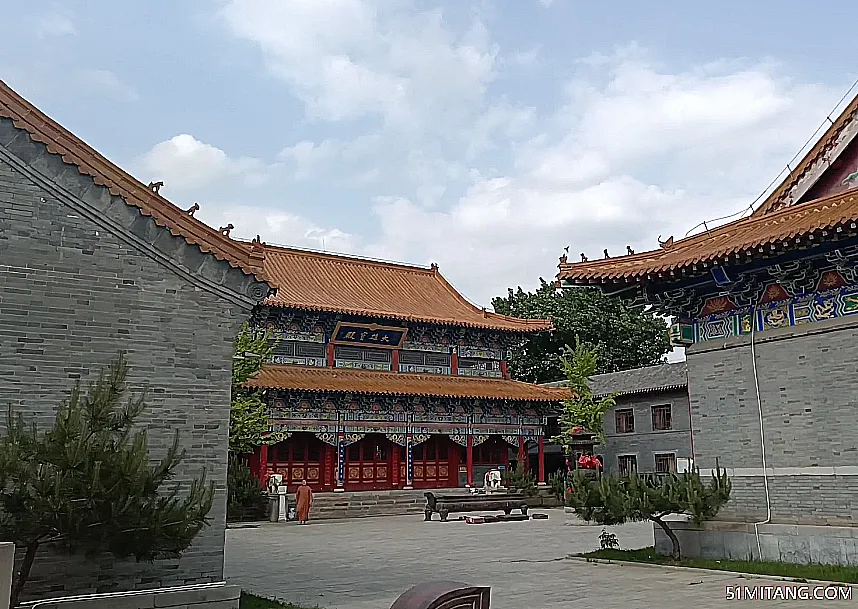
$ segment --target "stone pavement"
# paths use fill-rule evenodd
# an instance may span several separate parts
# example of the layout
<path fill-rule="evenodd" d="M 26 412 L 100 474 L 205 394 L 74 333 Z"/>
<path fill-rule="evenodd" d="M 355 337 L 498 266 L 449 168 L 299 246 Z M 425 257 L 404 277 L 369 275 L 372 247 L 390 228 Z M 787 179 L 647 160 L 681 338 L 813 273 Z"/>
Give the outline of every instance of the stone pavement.
<path fill-rule="evenodd" d="M 439 578 L 492 586 L 492 609 L 584 608 L 589 609 L 704 609 L 724 607 L 825 607 L 856 606 L 853 601 L 726 601 L 725 586 L 785 585 L 778 581 L 742 578 L 732 573 L 707 573 L 655 567 L 594 564 L 564 559 L 568 554 L 596 549 L 600 527 L 564 526 L 561 510 L 544 510 L 551 515 L 548 521 L 468 525 L 463 522 L 423 522 L 419 515 L 318 522 L 303 526 L 292 523 L 262 524 L 258 528 L 228 529 L 225 572 L 228 581 L 255 593 L 327 609 L 388 609 L 394 600 L 412 585 Z M 614 529 L 623 549 L 653 545 L 651 526 L 639 522 Z"/>

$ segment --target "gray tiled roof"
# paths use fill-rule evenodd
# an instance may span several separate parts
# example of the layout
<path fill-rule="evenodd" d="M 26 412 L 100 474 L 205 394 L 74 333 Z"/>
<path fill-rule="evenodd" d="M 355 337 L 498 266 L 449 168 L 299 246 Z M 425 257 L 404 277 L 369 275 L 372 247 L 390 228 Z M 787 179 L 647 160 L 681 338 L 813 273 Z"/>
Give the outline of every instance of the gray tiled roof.
<path fill-rule="evenodd" d="M 687 387 L 687 368 L 685 362 L 676 362 L 612 373 L 597 375 L 590 378 L 590 386 L 595 396 L 608 395 L 616 392 L 624 395 L 681 389 Z M 545 384 L 550 387 L 556 387 L 563 386 L 564 380 Z"/>

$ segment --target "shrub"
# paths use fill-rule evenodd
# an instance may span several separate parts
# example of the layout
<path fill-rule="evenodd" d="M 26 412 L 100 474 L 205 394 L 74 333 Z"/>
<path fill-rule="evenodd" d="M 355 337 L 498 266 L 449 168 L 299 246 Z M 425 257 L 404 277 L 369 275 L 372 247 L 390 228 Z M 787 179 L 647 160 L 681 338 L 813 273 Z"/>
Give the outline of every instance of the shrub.
<path fill-rule="evenodd" d="M 227 520 L 231 521 L 252 520 L 264 520 L 267 507 L 267 495 L 261 484 L 253 475 L 249 467 L 237 456 L 230 454 L 228 469 L 227 490 Z"/>
<path fill-rule="evenodd" d="M 504 485 L 509 488 L 514 488 L 526 497 L 531 497 L 537 495 L 537 484 L 535 478 L 530 472 L 525 470 L 523 464 L 518 464 L 516 470 L 508 474 L 504 481 Z"/>
<path fill-rule="evenodd" d="M 716 469 L 712 474 L 709 484 L 704 484 L 697 469 L 680 474 L 648 475 L 633 472 L 629 475 L 613 475 L 584 470 L 577 470 L 573 477 L 572 492 L 567 494 L 568 504 L 585 520 L 608 526 L 637 521 L 651 521 L 661 527 L 672 543 L 672 558 L 679 561 L 681 554 L 679 540 L 664 518 L 671 514 L 687 514 L 697 524 L 713 519 L 730 498 L 731 483 L 726 474 L 716 463 Z"/>
<path fill-rule="evenodd" d="M 12 587 L 11 606 L 16 606 L 40 547 L 47 545 L 68 554 L 82 554 L 89 558 L 108 553 L 117 558 L 147 561 L 180 556 L 208 523 L 214 495 L 214 484 L 206 481 L 204 470 L 187 486 L 174 481 L 175 470 L 185 457 L 177 435 L 160 459 L 149 453 L 147 433 L 135 423 L 145 408 L 144 395 L 124 400 L 128 367 L 122 355 L 83 393 L 78 382 L 67 400 L 58 407 L 53 427 L 42 431 L 25 420 L 22 413 L 9 412 L 6 427 L 0 439 L 0 540 L 13 542 L 26 552 Z"/>

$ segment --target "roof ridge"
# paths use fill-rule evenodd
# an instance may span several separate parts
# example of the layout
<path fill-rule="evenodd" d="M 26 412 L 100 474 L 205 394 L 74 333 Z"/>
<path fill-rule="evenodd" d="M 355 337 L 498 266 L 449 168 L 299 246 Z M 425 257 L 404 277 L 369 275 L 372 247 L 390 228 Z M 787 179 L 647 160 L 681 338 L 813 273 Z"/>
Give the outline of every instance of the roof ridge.
<path fill-rule="evenodd" d="M 550 327 L 550 320 L 523 319 L 491 312 L 471 301 L 440 273 L 438 265 L 434 262 L 429 268 L 407 264 L 273 244 L 265 244 L 266 271 L 273 276 L 282 277 L 282 288 L 275 297 L 267 301 L 271 306 L 352 314 L 367 317 L 375 317 L 454 326 L 471 327 L 516 332 L 536 332 Z M 324 287 L 326 275 L 342 276 L 349 275 L 349 285 L 359 284 L 365 288 L 363 294 L 352 297 L 348 287 L 335 297 Z M 302 268 L 301 273 L 307 273 L 313 267 L 312 281 L 322 283 L 321 294 L 311 294 L 294 288 L 296 268 L 292 268 L 293 280 L 288 278 L 290 264 Z M 398 304 L 393 296 L 382 303 L 383 296 L 397 291 L 403 295 Z M 431 302 L 421 300 L 420 294 L 435 299 Z M 372 275 L 374 269 L 385 272 Z M 293 288 L 287 289 L 289 283 L 293 283 Z"/>
<path fill-rule="evenodd" d="M 477 312 L 481 312 L 486 319 L 491 317 L 518 322 L 523 322 L 524 324 L 543 325 L 550 323 L 550 319 L 543 320 L 535 319 L 526 319 L 500 314 L 493 311 L 489 312 L 486 307 L 479 307 L 469 300 L 444 277 L 445 276 L 439 272 L 437 265 L 434 270 L 437 278 L 444 287 L 459 300 L 464 304 L 472 308 Z"/>
<path fill-rule="evenodd" d="M 630 256 L 583 263 L 568 263 L 559 265 L 558 281 L 622 279 L 675 270 L 694 264 L 710 261 L 729 254 L 756 248 L 778 241 L 783 241 L 808 232 L 825 231 L 851 219 L 853 223 L 858 219 L 858 188 L 806 202 L 798 206 L 785 207 L 764 215 L 746 218 L 717 227 L 709 233 L 702 233 L 676 242 L 668 249 L 644 259 L 634 259 Z M 711 237 L 712 242 L 707 244 L 707 237 Z"/>
<path fill-rule="evenodd" d="M 858 95 L 857 93 L 841 112 L 835 121 L 830 121 L 830 114 L 826 117 L 831 123 L 826 131 L 804 156 L 800 162 L 753 212 L 749 217 L 759 217 L 773 213 L 771 209 L 783 195 L 797 184 L 811 168 L 818 158 L 826 153 L 832 143 L 848 124 L 858 113 Z M 800 205 L 812 202 L 808 201 Z"/>
<path fill-rule="evenodd" d="M 668 361 L 655 364 L 622 370 L 603 373 L 593 375 L 589 378 L 618 374 L 626 374 L 639 371 L 643 372 L 654 369 L 685 366 L 688 362 L 682 361 L 672 362 Z"/>
<path fill-rule="evenodd" d="M 65 128 L 19 94 L 0 78 L 0 116 L 11 120 L 16 128 L 26 132 L 32 140 L 45 145 L 49 153 L 60 155 L 65 163 L 75 166 L 81 174 L 91 177 L 96 185 L 106 187 L 114 196 L 121 196 L 127 205 L 138 208 L 141 214 L 151 217 L 157 225 L 184 239 L 190 244 L 198 246 L 205 253 L 209 253 L 248 274 L 265 281 L 264 272 L 253 268 L 245 257 L 248 253 L 239 243 L 184 211 L 100 153 L 70 130 Z"/>
<path fill-rule="evenodd" d="M 433 273 L 433 266 L 424 266 L 406 262 L 392 261 L 338 252 L 328 252 L 316 250 L 309 248 L 303 248 L 264 242 L 265 248 L 277 252 L 285 252 L 325 259 L 334 259 L 346 263 L 361 265 L 380 267 L 388 267 L 428 274 Z M 240 242 L 249 245 L 250 243 L 240 239 Z"/>
<path fill-rule="evenodd" d="M 339 393 L 356 393 L 390 395 L 427 395 L 490 399 L 506 399 L 518 401 L 559 402 L 569 397 L 571 391 L 567 388 L 552 388 L 510 379 L 412 373 L 355 369 L 346 369 L 278 364 L 266 364 L 246 382 L 248 386 L 262 388 L 299 389 L 309 391 L 327 391 Z"/>
<path fill-rule="evenodd" d="M 671 247 L 640 252 L 630 255 L 595 260 L 583 262 L 568 262 L 559 264 L 558 268 L 596 268 L 609 265 L 616 261 L 632 262 L 654 258 L 653 254 L 666 254 L 681 245 L 686 246 L 692 243 L 704 242 L 707 238 L 713 239 L 729 231 L 754 225 L 765 226 L 772 226 L 785 223 L 796 217 L 813 213 L 819 213 L 826 209 L 835 208 L 855 199 L 858 194 L 858 186 L 849 190 L 823 197 L 803 203 L 799 206 L 790 206 L 759 216 L 751 216 L 723 224 L 710 230 L 695 234 L 675 241 Z"/>

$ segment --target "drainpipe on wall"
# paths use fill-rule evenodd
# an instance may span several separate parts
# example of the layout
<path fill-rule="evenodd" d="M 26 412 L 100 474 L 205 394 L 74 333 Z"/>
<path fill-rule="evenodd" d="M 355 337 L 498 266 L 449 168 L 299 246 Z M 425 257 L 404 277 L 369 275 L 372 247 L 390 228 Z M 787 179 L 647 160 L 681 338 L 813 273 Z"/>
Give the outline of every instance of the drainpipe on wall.
<path fill-rule="evenodd" d="M 772 517 L 772 511 L 768 480 L 763 410 L 761 396 L 758 373 L 756 363 L 755 342 L 757 318 L 757 304 L 752 309 L 751 339 L 750 346 L 755 391 L 758 407 L 760 431 L 761 451 L 761 458 L 767 515 L 764 521 L 754 523 L 755 536 L 758 549 L 758 559 L 762 560 L 761 544 L 759 530 L 759 525 L 770 524 Z"/>
<path fill-rule="evenodd" d="M 690 460 L 692 464 L 694 463 L 696 458 L 694 449 L 693 428 L 692 410 L 691 403 L 691 399 L 690 384 L 688 380 L 688 376 L 686 376 L 686 394 L 688 399 L 689 423 L 690 449 L 691 453 L 690 456 Z M 687 356 L 686 361 L 687 363 Z"/>

